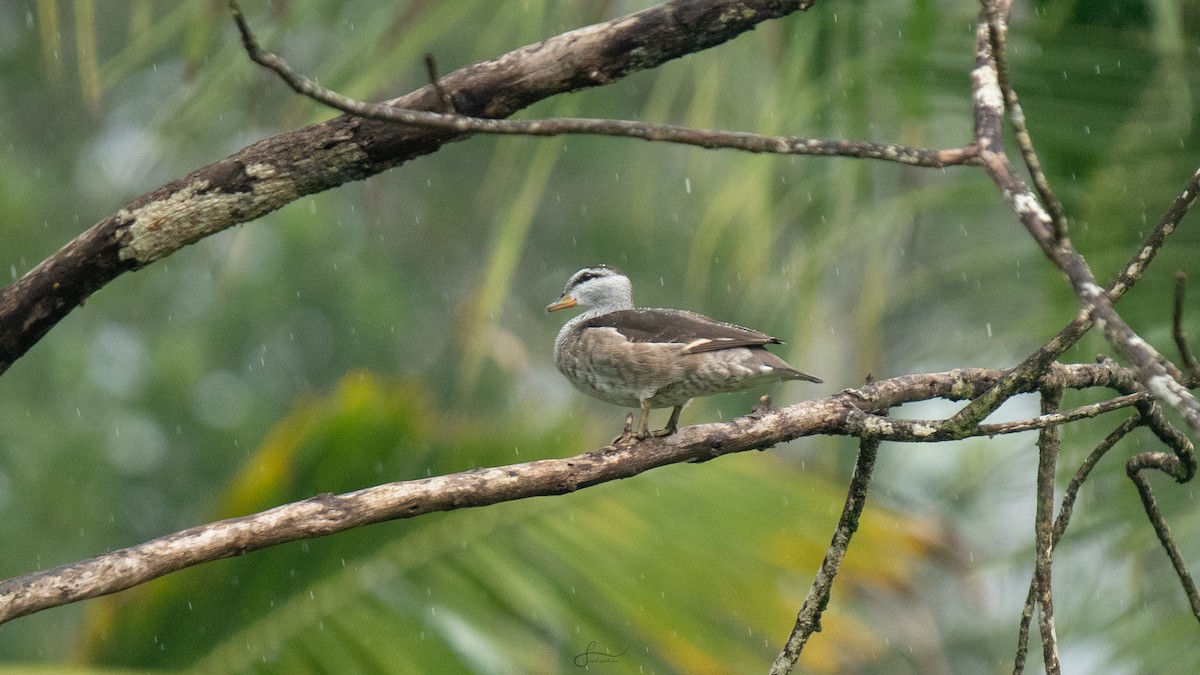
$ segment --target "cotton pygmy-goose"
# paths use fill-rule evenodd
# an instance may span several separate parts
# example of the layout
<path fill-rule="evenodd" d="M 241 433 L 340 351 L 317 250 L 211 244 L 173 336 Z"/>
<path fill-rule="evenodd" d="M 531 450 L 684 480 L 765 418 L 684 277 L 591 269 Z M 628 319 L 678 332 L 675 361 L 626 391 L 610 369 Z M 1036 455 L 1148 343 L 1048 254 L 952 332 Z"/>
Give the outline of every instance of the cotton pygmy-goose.
<path fill-rule="evenodd" d="M 682 408 L 691 398 L 735 391 L 782 380 L 803 380 L 821 384 L 821 379 L 799 371 L 765 349 L 766 344 L 781 344 L 780 340 L 762 333 L 682 310 L 633 308 L 631 281 L 614 267 L 603 265 L 581 269 L 570 277 L 561 296 L 546 308 L 550 312 L 582 305 L 588 310 L 564 324 L 555 341 L 555 361 L 559 370 L 581 391 L 612 404 L 641 409 L 636 434 L 638 438 L 647 438 L 650 409 L 674 407 L 666 427 L 652 435 L 663 436 L 675 433 Z"/>

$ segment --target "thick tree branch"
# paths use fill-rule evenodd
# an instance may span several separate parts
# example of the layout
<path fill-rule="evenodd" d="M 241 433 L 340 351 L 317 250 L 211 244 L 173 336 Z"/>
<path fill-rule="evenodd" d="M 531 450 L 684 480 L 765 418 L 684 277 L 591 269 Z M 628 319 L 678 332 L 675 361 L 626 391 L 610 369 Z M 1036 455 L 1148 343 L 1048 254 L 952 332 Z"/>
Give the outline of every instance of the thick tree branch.
<path fill-rule="evenodd" d="M 269 138 L 139 197 L 93 226 L 0 292 L 0 374 L 66 315 L 96 291 L 121 274 L 148 265 L 197 240 L 264 215 L 304 196 L 368 177 L 462 138 L 462 134 L 345 116 Z M 501 119 L 533 103 L 558 94 L 608 84 L 628 75 L 726 42 L 764 22 L 807 8 L 812 0 L 672 0 L 637 13 L 559 35 L 491 60 L 459 69 L 439 79 L 444 91 L 452 92 L 454 109 L 464 116 Z M 406 110 L 441 111 L 444 104 L 431 84 L 387 103 Z"/>
<path fill-rule="evenodd" d="M 672 463 L 707 460 L 727 454 L 765 448 L 810 434 L 863 435 L 879 440 L 936 441 L 934 437 L 913 437 L 901 428 L 892 435 L 863 431 L 854 420 L 861 413 L 878 414 L 905 403 L 936 398 L 963 400 L 978 395 L 1004 375 L 1003 370 L 961 369 L 941 373 L 904 376 L 876 382 L 829 397 L 771 410 L 761 409 L 728 423 L 689 426 L 669 437 L 614 445 L 568 459 L 544 460 L 377 486 L 341 495 L 324 495 L 251 515 L 203 525 L 120 550 L 0 582 L 0 623 L 40 610 L 126 589 L 184 568 L 288 542 L 322 536 L 374 523 L 537 496 L 561 494 L 634 475 Z M 1048 376 L 1065 388 L 1103 387 L 1120 391 L 1137 386 L 1131 373 L 1108 362 L 1093 364 L 1054 365 Z M 1063 419 L 1043 418 L 1042 424 L 1060 423 Z M 1045 383 L 1035 383 L 1032 392 Z"/>

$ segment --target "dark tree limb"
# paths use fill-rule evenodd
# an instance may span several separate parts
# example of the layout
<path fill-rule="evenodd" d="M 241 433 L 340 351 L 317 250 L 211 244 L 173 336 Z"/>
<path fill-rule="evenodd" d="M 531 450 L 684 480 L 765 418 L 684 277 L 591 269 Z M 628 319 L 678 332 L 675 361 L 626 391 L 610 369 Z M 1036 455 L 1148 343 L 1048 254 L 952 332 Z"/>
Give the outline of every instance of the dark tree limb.
<path fill-rule="evenodd" d="M 837 156 L 882 160 L 932 168 L 971 164 L 975 162 L 973 146 L 938 150 L 916 148 L 887 143 L 802 137 L 766 136 L 745 132 L 706 129 L 622 120 L 586 118 L 545 118 L 532 120 L 482 119 L 462 114 L 447 114 L 402 108 L 389 104 L 376 104 L 355 100 L 320 85 L 291 68 L 282 57 L 261 48 L 235 3 L 231 3 L 244 46 L 251 59 L 274 72 L 296 92 L 347 114 L 384 122 L 428 128 L 456 134 L 475 133 L 530 136 L 595 135 L 622 137 L 695 146 L 711 149 L 734 149 L 748 152 L 793 155 Z"/>
<path fill-rule="evenodd" d="M 732 453 L 765 448 L 804 436 L 821 434 L 854 435 L 863 433 L 854 420 L 861 413 L 879 414 L 905 403 L 936 398 L 963 400 L 979 394 L 1005 375 L 1002 370 L 960 369 L 941 373 L 904 376 L 873 382 L 854 390 L 777 409 L 761 410 L 728 423 L 688 426 L 672 436 L 618 444 L 571 458 L 544 460 L 377 486 L 341 495 L 323 495 L 251 515 L 206 524 L 91 558 L 0 582 L 0 623 L 37 611 L 123 590 L 182 569 L 292 541 L 322 536 L 378 522 L 538 496 L 563 494 L 674 463 L 702 461 Z M 1109 363 L 1054 365 L 1049 374 L 1060 387 L 1081 389 L 1099 387 L 1121 391 L 1137 385 L 1131 372 Z M 914 437 L 902 428 L 893 434 L 867 433 L 875 441 L 894 440 L 935 442 L 935 436 Z M 1041 425 L 1061 423 L 1063 418 L 1041 416 Z M 1035 382 L 1029 391 L 1035 391 L 1045 383 Z"/>
<path fill-rule="evenodd" d="M 441 113 L 454 114 L 455 110 L 453 100 L 443 86 L 438 75 L 436 61 L 434 55 L 430 53 L 425 53 L 424 58 L 427 76 L 441 104 Z M 243 44 L 245 45 L 246 38 L 249 32 L 239 7 L 232 1 L 231 6 L 238 26 L 243 35 Z"/>
<path fill-rule="evenodd" d="M 462 134 L 433 128 L 404 126 L 351 116 L 344 116 L 265 139 L 142 196 L 96 224 L 0 292 L 0 374 L 58 322 L 93 293 L 118 276 L 150 264 L 195 241 L 259 217 L 304 196 L 366 178 L 463 138 Z M 609 84 L 629 74 L 724 43 L 764 22 L 807 8 L 812 0 L 672 0 L 640 12 L 555 36 L 491 60 L 457 69 L 438 80 L 460 114 L 480 118 L 502 118 L 553 95 Z M 444 102 L 431 84 L 387 103 L 411 111 L 441 111 Z"/>

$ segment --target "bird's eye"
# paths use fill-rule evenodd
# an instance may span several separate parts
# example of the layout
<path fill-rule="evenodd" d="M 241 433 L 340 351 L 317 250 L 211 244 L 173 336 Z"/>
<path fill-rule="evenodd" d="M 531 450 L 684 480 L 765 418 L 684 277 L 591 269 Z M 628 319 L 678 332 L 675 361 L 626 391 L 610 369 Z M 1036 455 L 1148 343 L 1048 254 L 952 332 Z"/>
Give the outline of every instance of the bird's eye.
<path fill-rule="evenodd" d="M 592 272 L 587 272 L 580 275 L 576 278 L 575 284 L 580 284 L 600 277 L 602 275 Z"/>

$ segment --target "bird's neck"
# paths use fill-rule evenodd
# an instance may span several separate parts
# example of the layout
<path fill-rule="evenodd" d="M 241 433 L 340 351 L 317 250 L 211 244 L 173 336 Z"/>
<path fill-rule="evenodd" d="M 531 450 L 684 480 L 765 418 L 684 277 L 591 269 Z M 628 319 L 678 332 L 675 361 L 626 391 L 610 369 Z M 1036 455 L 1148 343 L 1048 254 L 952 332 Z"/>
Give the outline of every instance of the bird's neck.
<path fill-rule="evenodd" d="M 572 318 L 563 325 L 555 341 L 556 349 L 562 344 L 577 326 L 593 318 L 610 312 L 628 309 L 632 309 L 632 303 L 630 299 L 625 299 L 624 302 L 613 302 L 589 307 L 582 313 Z"/>
<path fill-rule="evenodd" d="M 593 317 L 615 311 L 634 309 L 632 294 L 628 289 L 623 289 L 625 292 L 608 294 L 599 301 L 589 307 L 582 316 Z"/>

